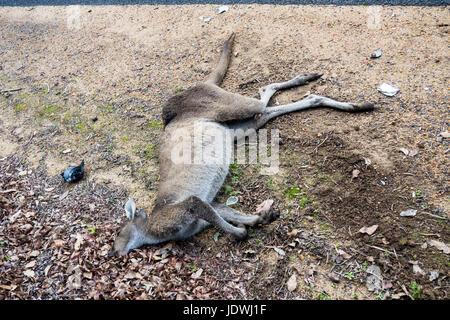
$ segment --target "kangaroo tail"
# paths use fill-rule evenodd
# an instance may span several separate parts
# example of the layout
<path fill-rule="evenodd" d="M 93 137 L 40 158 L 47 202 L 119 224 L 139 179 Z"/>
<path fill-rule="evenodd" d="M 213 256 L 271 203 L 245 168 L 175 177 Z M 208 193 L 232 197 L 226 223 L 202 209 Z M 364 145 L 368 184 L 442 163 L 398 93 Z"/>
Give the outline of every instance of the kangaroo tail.
<path fill-rule="evenodd" d="M 224 45 L 221 54 L 219 61 L 216 67 L 208 77 L 205 81 L 205 83 L 215 84 L 216 85 L 220 85 L 226 73 L 230 60 L 231 52 L 233 41 L 235 37 L 235 33 L 233 32 Z"/>

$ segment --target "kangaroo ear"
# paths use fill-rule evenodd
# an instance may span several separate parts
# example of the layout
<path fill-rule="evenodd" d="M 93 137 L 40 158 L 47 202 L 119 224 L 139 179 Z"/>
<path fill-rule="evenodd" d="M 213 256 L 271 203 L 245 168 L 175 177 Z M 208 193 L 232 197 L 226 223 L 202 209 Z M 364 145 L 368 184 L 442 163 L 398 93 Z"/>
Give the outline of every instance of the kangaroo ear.
<path fill-rule="evenodd" d="M 126 215 L 129 220 L 133 220 L 134 218 L 135 213 L 136 209 L 136 205 L 134 201 L 131 199 L 129 199 L 126 203 L 124 208 L 126 212 Z"/>

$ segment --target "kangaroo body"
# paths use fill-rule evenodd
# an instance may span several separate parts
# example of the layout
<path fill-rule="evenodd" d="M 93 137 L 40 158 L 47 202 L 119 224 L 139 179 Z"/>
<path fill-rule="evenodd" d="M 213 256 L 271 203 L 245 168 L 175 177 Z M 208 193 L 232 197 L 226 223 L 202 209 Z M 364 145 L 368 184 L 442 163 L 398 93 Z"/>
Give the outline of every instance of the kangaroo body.
<path fill-rule="evenodd" d="M 164 131 L 160 137 L 159 150 L 160 180 L 158 194 L 152 211 L 147 214 L 144 210 L 136 211 L 134 200 L 128 200 L 124 208 L 129 221 L 123 226 L 116 239 L 111 253 L 123 255 L 133 249 L 143 245 L 188 238 L 212 224 L 239 239 L 245 238 L 247 234 L 246 227 L 269 222 L 276 218 L 276 212 L 271 210 L 259 215 L 246 215 L 225 205 L 214 202 L 214 198 L 223 184 L 228 173 L 232 157 L 234 141 L 243 137 L 236 135 L 230 137 L 228 132 L 245 132 L 251 129 L 257 130 L 270 120 L 280 115 L 313 107 L 329 107 L 350 112 L 372 110 L 375 105 L 340 102 L 324 97 L 311 95 L 300 101 L 287 105 L 268 107 L 269 100 L 276 91 L 305 84 L 319 78 L 321 74 L 300 75 L 286 82 L 270 84 L 260 89 L 260 100 L 228 92 L 219 87 L 228 67 L 234 33 L 225 43 L 217 67 L 205 81 L 169 99 L 162 112 Z M 208 162 L 196 161 L 204 158 L 204 150 L 217 150 L 218 145 L 222 147 L 217 158 Z M 176 160 L 181 153 L 186 161 Z M 217 136 L 224 138 L 217 141 Z"/>

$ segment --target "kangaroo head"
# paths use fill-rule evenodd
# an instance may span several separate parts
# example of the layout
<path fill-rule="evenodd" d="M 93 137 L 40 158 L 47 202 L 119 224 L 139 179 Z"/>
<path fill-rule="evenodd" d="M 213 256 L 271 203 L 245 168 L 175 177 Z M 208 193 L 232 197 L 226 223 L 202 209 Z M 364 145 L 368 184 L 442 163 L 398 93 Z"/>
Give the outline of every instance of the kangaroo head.
<path fill-rule="evenodd" d="M 125 255 L 131 250 L 141 246 L 145 243 L 146 238 L 142 231 L 142 227 L 146 222 L 146 216 L 145 211 L 141 210 L 136 213 L 136 205 L 133 200 L 129 199 L 126 203 L 124 208 L 128 221 L 125 222 L 117 236 L 114 243 L 113 248 L 109 253 L 112 255 Z"/>

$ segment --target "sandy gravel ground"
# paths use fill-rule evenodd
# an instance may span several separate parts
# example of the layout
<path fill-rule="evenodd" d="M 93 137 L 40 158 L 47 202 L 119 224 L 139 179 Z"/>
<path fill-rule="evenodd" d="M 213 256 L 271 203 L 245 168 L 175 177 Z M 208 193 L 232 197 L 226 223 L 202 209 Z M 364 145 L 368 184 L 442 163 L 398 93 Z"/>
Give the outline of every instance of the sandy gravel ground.
<path fill-rule="evenodd" d="M 123 6 L 0 8 L 0 158 L 3 162 L 3 188 L 26 177 L 27 169 L 45 188 L 62 193 L 79 192 L 79 202 L 92 200 L 82 184 L 102 186 L 100 193 L 118 189 L 114 202 L 102 203 L 104 215 L 91 216 L 91 221 L 103 226 L 102 235 L 95 238 L 79 211 L 77 218 L 68 218 L 72 227 L 57 236 L 42 235 L 44 242 L 67 239 L 68 247 L 56 247 L 40 267 L 25 267 L 30 261 L 29 250 L 41 252 L 42 248 L 29 248 L 29 240 L 14 244 L 15 236 L 7 221 L 21 207 L 15 202 L 21 193 L 6 193 L 0 233 L 2 255 L 16 258 L 1 261 L 0 296 L 9 298 L 72 297 L 95 298 L 283 298 L 414 298 L 414 283 L 422 285 L 421 298 L 448 298 L 449 255 L 437 249 L 423 249 L 423 243 L 433 240 L 448 244 L 449 181 L 448 30 L 448 7 L 291 6 L 247 5 L 230 6 L 228 13 L 216 14 L 216 5 L 191 5 L 186 6 Z M 49 286 L 45 294 L 39 292 L 40 277 L 51 275 L 51 254 L 70 255 L 71 251 L 83 256 L 83 244 L 94 238 L 91 250 L 103 252 L 109 247 L 122 219 L 121 205 L 128 197 L 135 198 L 139 207 L 151 207 L 158 181 L 157 140 L 162 127 L 160 116 L 162 106 L 169 97 L 203 79 L 213 67 L 223 42 L 231 32 L 236 32 L 233 59 L 222 87 L 234 92 L 257 97 L 258 88 L 269 83 L 289 79 L 300 73 L 322 72 L 324 77 L 313 84 L 277 94 L 271 103 L 289 103 L 303 98 L 308 92 L 327 96 L 341 101 L 374 102 L 379 108 L 371 114 L 346 114 L 323 109 L 303 112 L 278 119 L 268 126 L 280 129 L 283 141 L 280 173 L 269 180 L 253 171 L 236 169 L 228 183 L 243 200 L 240 209 L 252 213 L 257 203 L 269 197 L 276 199 L 282 214 L 281 221 L 261 231 L 246 244 L 236 244 L 224 235 L 213 238 L 217 230 L 208 231 L 185 244 L 175 244 L 165 251 L 173 255 L 155 261 L 168 260 L 153 273 L 152 256 L 161 258 L 161 248 L 144 248 L 125 260 L 112 262 L 117 270 L 114 281 L 107 282 L 107 268 L 98 267 L 107 259 L 99 253 L 90 266 L 78 263 L 86 276 L 83 283 L 92 289 L 66 286 L 74 268 Z M 209 283 L 207 277 L 218 277 L 207 262 L 211 256 L 225 264 L 234 261 L 233 268 L 245 268 L 244 277 L 225 286 L 219 278 Z M 79 163 L 82 158 L 87 162 L 87 178 L 77 187 L 63 185 L 57 176 L 69 165 Z M 364 264 L 384 265 L 386 282 L 378 290 L 367 292 Z M 377 236 L 358 239 L 378 249 L 362 250 L 352 237 L 360 227 L 379 224 Z M 175 283 L 159 274 L 167 270 L 190 271 L 179 274 L 192 282 L 188 291 L 181 280 Z M 422 219 L 398 220 L 398 212 L 413 205 L 423 212 Z M 143 259 L 156 280 L 126 272 L 137 268 L 139 259 Z M 401 89 L 395 97 L 386 97 L 376 90 L 385 81 Z M 353 247 L 352 259 L 329 264 L 343 246 Z M 232 243 L 231 253 L 220 253 L 218 244 Z M 295 290 L 285 285 L 293 274 L 299 280 Z M 33 268 L 37 270 L 34 277 L 13 277 Z M 32 211 L 36 195 L 24 190 Z M 379 59 L 370 59 L 371 52 L 380 48 L 384 51 Z M 327 175 L 333 187 L 328 192 L 321 181 Z M 278 245 L 289 254 L 281 257 L 272 249 Z M 300 230 L 297 243 L 287 234 L 293 230 Z M 439 270 L 439 279 L 430 280 L 430 271 Z M 315 239 L 317 253 L 301 235 L 306 239 Z M 351 178 L 355 167 L 362 173 L 356 180 Z M 333 282 L 330 273 L 338 271 L 339 282 Z M 419 265 L 424 274 L 413 271 L 413 265 Z M 64 216 L 71 211 L 70 206 L 58 213 Z M 29 216 L 21 223 L 30 224 L 34 216 Z M 360 271 L 339 269 L 342 264 Z M 225 189 L 219 196 L 224 200 L 229 194 Z M 400 235 L 389 228 L 400 226 Z M 304 207 L 303 197 L 313 199 Z M 316 215 L 317 211 L 328 212 L 329 216 Z M 395 262 L 402 266 L 396 275 Z M 360 199 L 372 197 L 367 204 Z M 203 267 L 193 266 L 192 259 Z M 407 156 L 400 148 L 408 149 Z M 192 277 L 201 268 L 203 272 Z"/>

